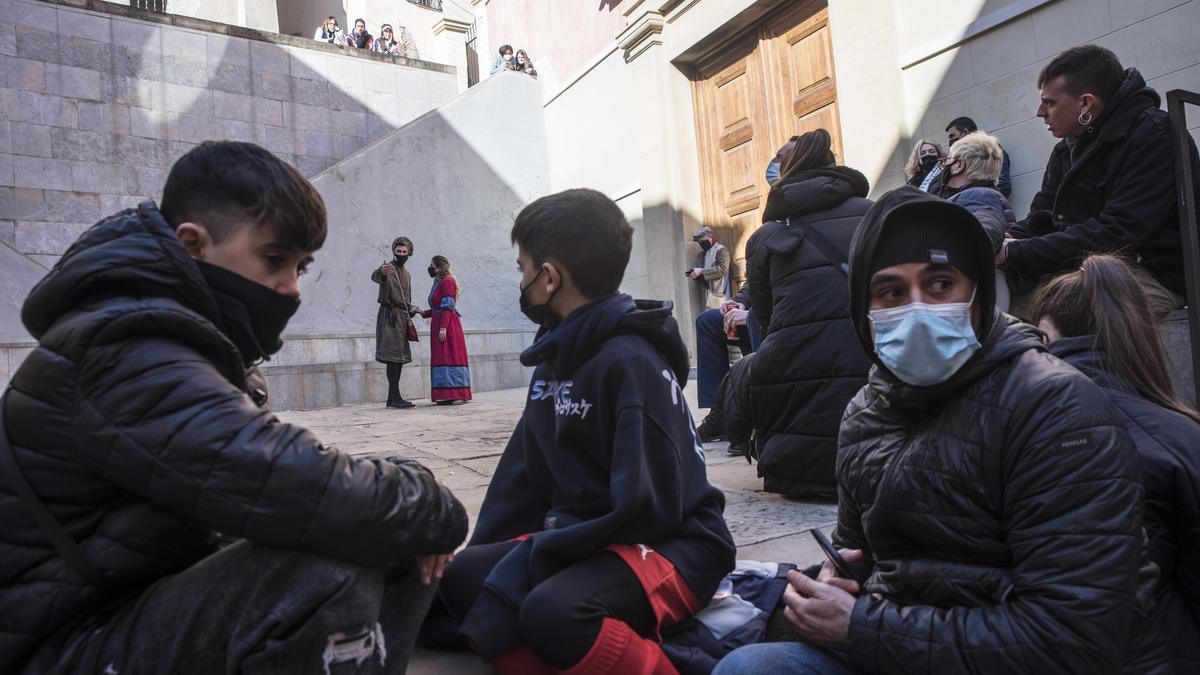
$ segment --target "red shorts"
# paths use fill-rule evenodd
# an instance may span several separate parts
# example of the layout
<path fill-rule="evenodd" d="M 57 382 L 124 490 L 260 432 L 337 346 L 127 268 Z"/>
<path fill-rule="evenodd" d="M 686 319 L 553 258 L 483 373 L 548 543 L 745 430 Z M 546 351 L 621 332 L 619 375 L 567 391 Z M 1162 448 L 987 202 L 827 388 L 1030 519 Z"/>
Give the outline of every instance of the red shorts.
<path fill-rule="evenodd" d="M 611 545 L 606 548 L 620 557 L 630 568 L 638 579 L 649 601 L 657 621 L 655 635 L 661 642 L 661 631 L 692 616 L 704 606 L 694 594 L 674 565 L 664 556 L 644 544 L 630 545 Z"/>

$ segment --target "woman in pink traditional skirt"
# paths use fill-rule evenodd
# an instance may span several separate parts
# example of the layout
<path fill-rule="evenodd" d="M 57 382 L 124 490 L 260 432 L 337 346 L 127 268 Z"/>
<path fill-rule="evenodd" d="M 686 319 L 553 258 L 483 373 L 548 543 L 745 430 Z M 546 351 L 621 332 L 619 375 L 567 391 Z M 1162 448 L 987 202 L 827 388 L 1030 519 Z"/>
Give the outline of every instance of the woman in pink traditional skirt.
<path fill-rule="evenodd" d="M 428 273 L 435 280 L 429 296 L 429 309 L 422 312 L 423 317 L 430 320 L 431 352 L 431 376 L 432 400 L 440 405 L 461 404 L 471 400 L 469 369 L 465 338 L 457 308 L 459 292 L 456 280 L 451 271 L 450 263 L 446 257 L 439 255 L 432 258 Z"/>

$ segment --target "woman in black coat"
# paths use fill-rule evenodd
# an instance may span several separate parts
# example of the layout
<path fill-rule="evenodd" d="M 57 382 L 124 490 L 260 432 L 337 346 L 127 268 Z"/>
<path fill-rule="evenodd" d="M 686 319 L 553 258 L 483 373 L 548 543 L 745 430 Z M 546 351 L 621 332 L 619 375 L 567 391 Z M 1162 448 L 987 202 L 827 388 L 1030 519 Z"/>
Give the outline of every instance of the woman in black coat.
<path fill-rule="evenodd" d="M 854 230 L 872 203 L 866 197 L 870 184 L 859 171 L 835 164 L 829 132 L 821 129 L 801 135 L 782 165 L 780 177 L 769 192 L 763 226 L 748 240 L 747 253 L 752 305 L 764 336 L 750 379 L 751 405 L 764 489 L 797 498 L 836 498 L 834 470 L 839 422 L 846 405 L 865 382 L 870 362 L 855 337 L 850 315 L 845 259 Z"/>
<path fill-rule="evenodd" d="M 1113 256 L 1095 255 L 1086 259 L 1080 269 L 1051 281 L 1036 303 L 1034 315 L 1051 341 L 1050 352 L 1074 366 L 1098 384 L 1120 411 L 1119 424 L 1127 431 L 1138 449 L 1146 494 L 1145 527 L 1150 543 L 1150 556 L 1162 572 L 1154 595 L 1177 673 L 1200 672 L 1200 414 L 1176 399 L 1171 383 L 1169 362 L 1141 285 L 1126 264 Z"/>

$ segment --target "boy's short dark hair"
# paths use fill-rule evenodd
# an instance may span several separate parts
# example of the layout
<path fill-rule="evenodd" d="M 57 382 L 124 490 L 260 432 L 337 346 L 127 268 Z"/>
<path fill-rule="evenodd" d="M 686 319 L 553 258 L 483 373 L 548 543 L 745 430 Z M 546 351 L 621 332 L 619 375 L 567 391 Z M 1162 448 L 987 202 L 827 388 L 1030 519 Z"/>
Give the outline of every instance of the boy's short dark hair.
<path fill-rule="evenodd" d="M 963 132 L 969 134 L 978 131 L 978 127 L 974 120 L 968 117 L 963 116 L 953 119 L 943 130 L 948 131 L 952 128 L 956 128 Z"/>
<path fill-rule="evenodd" d="M 229 238 L 247 219 L 259 227 L 270 227 L 283 242 L 305 252 L 317 251 L 323 244 L 327 233 L 327 213 L 323 199 L 312 184 L 296 169 L 255 144 L 230 141 L 206 141 L 180 157 L 171 168 L 163 190 L 160 210 L 172 228 L 189 221 L 203 224 L 215 243 Z"/>
<path fill-rule="evenodd" d="M 616 292 L 622 280 L 630 257 L 633 229 L 615 202 L 600 192 L 590 189 L 572 189 L 540 198 L 528 205 L 518 214 L 511 232 L 511 241 L 529 255 L 536 264 L 552 261 L 563 266 L 578 290 L 589 299 L 600 299 Z"/>
<path fill-rule="evenodd" d="M 510 44 L 505 44 L 499 47 L 499 53 L 502 57 L 505 53 L 509 53 L 513 52 L 513 48 Z"/>
<path fill-rule="evenodd" d="M 1124 69 L 1117 56 L 1111 51 L 1098 45 L 1088 44 L 1070 48 L 1058 54 L 1043 68 L 1038 77 L 1037 85 L 1040 89 L 1047 82 L 1060 76 L 1064 76 L 1064 90 L 1077 97 L 1089 92 L 1102 100 L 1107 100 L 1115 94 L 1125 79 Z"/>

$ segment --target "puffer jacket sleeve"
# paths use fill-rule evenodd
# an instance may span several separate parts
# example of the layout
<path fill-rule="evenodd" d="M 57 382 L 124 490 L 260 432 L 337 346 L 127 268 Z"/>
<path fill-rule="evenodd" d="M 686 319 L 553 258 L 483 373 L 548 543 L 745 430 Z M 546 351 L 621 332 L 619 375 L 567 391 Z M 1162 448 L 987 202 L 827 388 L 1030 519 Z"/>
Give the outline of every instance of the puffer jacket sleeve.
<path fill-rule="evenodd" d="M 379 568 L 417 555 L 450 552 L 466 537 L 467 519 L 463 505 L 416 461 L 357 458 L 324 445 L 306 429 L 279 421 L 271 412 L 259 408 L 196 350 L 174 339 L 146 336 L 89 347 L 80 360 L 74 434 L 84 462 L 127 491 L 214 530 L 267 545 L 317 553 Z"/>
<path fill-rule="evenodd" d="M 1011 558 L 1011 588 L 1000 589 L 996 604 L 973 606 L 904 605 L 869 593 L 858 599 L 852 615 L 848 651 L 854 671 L 877 673 L 1118 673 L 1123 662 L 1135 609 L 1140 555 L 1143 494 L 1135 449 L 1124 430 L 1112 425 L 1117 415 L 1098 388 L 1081 379 L 1060 375 L 1028 382 L 1011 397 L 1020 400 L 1006 428 L 994 430 L 1004 438 L 998 463 L 999 521 L 1006 524 Z"/>
<path fill-rule="evenodd" d="M 772 301 L 772 289 L 770 277 L 770 255 L 765 246 L 765 239 L 760 235 L 761 230 L 751 237 L 746 246 L 747 256 L 747 276 L 751 305 L 754 309 L 755 320 L 759 323 L 761 336 L 765 339 L 773 312 Z"/>

